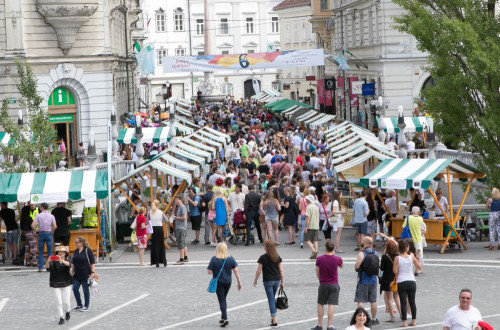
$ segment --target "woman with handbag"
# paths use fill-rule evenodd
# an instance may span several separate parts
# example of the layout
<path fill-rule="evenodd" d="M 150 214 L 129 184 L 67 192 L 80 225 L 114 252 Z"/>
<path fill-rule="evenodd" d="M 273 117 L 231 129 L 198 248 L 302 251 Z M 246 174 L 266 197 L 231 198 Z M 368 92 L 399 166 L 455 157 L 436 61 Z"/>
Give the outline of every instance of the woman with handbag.
<path fill-rule="evenodd" d="M 288 230 L 288 242 L 285 243 L 285 245 L 291 245 L 295 244 L 294 234 L 294 230 L 297 219 L 297 215 L 295 212 L 295 201 L 292 195 L 292 191 L 290 187 L 284 187 L 285 199 L 281 204 L 284 214 L 284 225 Z"/>
<path fill-rule="evenodd" d="M 94 255 L 83 237 L 79 236 L 74 240 L 77 248 L 75 251 L 72 260 L 73 286 L 73 291 L 77 304 L 74 310 L 79 310 L 83 312 L 88 311 L 90 300 L 90 292 L 89 287 L 91 282 L 95 277 L 95 264 Z M 84 306 L 82 303 L 79 290 L 80 286 L 82 286 L 85 302 Z"/>
<path fill-rule="evenodd" d="M 301 226 L 300 233 L 300 248 L 303 248 L 304 242 L 304 233 L 306 226 L 306 211 L 307 205 L 306 198 L 308 194 L 309 196 L 309 190 L 307 185 L 301 185 L 299 189 L 300 189 L 300 193 L 297 197 L 297 201 L 296 201 L 299 206 L 300 212 L 300 228 Z"/>
<path fill-rule="evenodd" d="M 146 266 L 143 260 L 144 258 L 144 252 L 147 246 L 147 220 L 145 215 L 147 211 L 145 207 L 142 207 L 139 209 L 139 213 L 136 219 L 136 229 L 137 241 L 138 253 L 140 264 L 140 266 Z"/>
<path fill-rule="evenodd" d="M 380 284 L 380 293 L 384 295 L 384 299 L 386 307 L 386 313 L 389 313 L 390 317 L 386 322 L 394 322 L 394 313 L 392 300 L 393 298 L 399 313 L 401 309 L 398 292 L 397 291 L 392 291 L 390 284 L 395 280 L 395 275 L 393 270 L 393 266 L 395 258 L 399 255 L 397 242 L 391 238 L 387 238 L 385 245 L 385 249 L 384 253 L 381 258 L 380 269 L 382 275 L 379 280 Z M 386 235 L 381 234 L 379 235 L 387 237 Z"/>
<path fill-rule="evenodd" d="M 241 291 L 241 283 L 238 268 L 237 269 L 238 264 L 233 257 L 229 255 L 227 245 L 223 242 L 217 244 L 215 256 L 211 258 L 210 262 L 207 269 L 208 274 L 213 275 L 213 278 L 216 279 L 216 292 L 221 312 L 220 327 L 226 327 L 229 323 L 227 316 L 227 307 L 226 298 L 231 286 L 232 280 L 231 272 L 234 272 L 238 284 L 237 285 L 239 291 Z"/>
<path fill-rule="evenodd" d="M 265 219 L 267 230 L 267 239 L 272 241 L 273 233 L 274 231 L 274 241 L 276 245 L 279 245 L 279 235 L 278 231 L 279 219 L 279 214 L 278 212 L 282 209 L 278 201 L 275 197 L 272 189 L 269 188 L 261 202 L 260 207 L 261 214 L 265 215 Z"/>
<path fill-rule="evenodd" d="M 416 282 L 413 271 L 413 264 L 416 268 L 417 272 L 421 272 L 421 264 L 419 260 L 420 256 L 419 255 L 415 256 L 413 253 L 409 253 L 409 244 L 407 240 L 399 240 L 399 255 L 394 260 L 393 270 L 397 279 L 398 292 L 401 302 L 401 318 L 403 322 L 401 327 L 408 327 L 407 318 L 407 308 L 406 299 L 408 296 L 408 301 L 410 306 L 412 319 L 410 326 L 415 326 L 416 322 L 417 310 L 415 301 L 416 291 Z"/>
<path fill-rule="evenodd" d="M 335 236 L 335 241 L 336 253 L 344 253 L 344 251 L 340 249 L 340 245 L 343 227 L 344 227 L 344 215 L 347 211 L 342 199 L 342 192 L 336 191 L 333 195 L 332 209 L 332 213 L 335 217 L 336 221 L 331 222 L 332 228 L 332 232 L 336 233 Z"/>
<path fill-rule="evenodd" d="M 55 256 L 49 257 L 45 266 L 50 273 L 50 287 L 54 288 L 58 305 L 59 317 L 60 315 L 59 324 L 63 324 L 70 319 L 70 296 L 72 288 L 73 280 L 70 272 L 71 266 L 70 262 L 68 261 L 69 251 L 69 247 L 65 246 L 57 246 L 55 250 Z"/>
<path fill-rule="evenodd" d="M 329 220 L 328 220 L 330 216 L 332 209 L 332 203 L 330 203 L 330 199 L 328 194 L 324 194 L 321 199 L 321 203 L 319 206 L 319 211 L 320 216 L 319 218 L 320 220 L 319 225 L 322 230 L 324 234 L 325 239 L 327 242 L 331 240 L 331 228 Z"/>
<path fill-rule="evenodd" d="M 160 203 L 157 199 L 152 203 L 152 207 L 149 213 L 149 220 L 152 226 L 153 232 L 151 236 L 151 251 L 150 255 L 151 261 L 151 266 L 156 265 L 158 268 L 160 263 L 163 263 L 165 268 L 167 266 L 167 262 L 165 250 L 163 224 L 167 224 L 168 221 L 165 215 L 162 211 L 158 209 Z"/>
<path fill-rule="evenodd" d="M 272 241 L 268 240 L 264 243 L 265 254 L 261 255 L 258 261 L 258 267 L 255 276 L 254 283 L 254 287 L 258 286 L 256 285 L 262 271 L 263 277 L 263 284 L 267 296 L 271 318 L 272 318 L 270 326 L 278 326 L 276 316 L 277 311 L 275 298 L 278 286 L 282 289 L 284 288 L 284 284 L 282 264 L 282 260 L 277 251 L 275 244 Z"/>

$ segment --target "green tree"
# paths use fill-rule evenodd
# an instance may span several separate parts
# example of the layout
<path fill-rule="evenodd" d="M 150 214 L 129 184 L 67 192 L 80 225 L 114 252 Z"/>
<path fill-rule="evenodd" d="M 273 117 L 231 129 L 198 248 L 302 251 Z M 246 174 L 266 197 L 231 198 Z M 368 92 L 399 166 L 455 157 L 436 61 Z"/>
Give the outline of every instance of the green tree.
<path fill-rule="evenodd" d="M 0 125 L 6 133 L 11 134 L 11 142 L 6 146 L 0 145 L 5 158 L 4 162 L 0 163 L 0 168 L 5 172 L 29 172 L 37 170 L 43 171 L 51 167 L 55 163 L 61 160 L 56 143 L 57 137 L 57 131 L 49 124 L 49 115 L 46 109 L 41 106 L 43 99 L 39 95 L 37 91 L 37 80 L 29 64 L 16 60 L 18 76 L 17 81 L 17 88 L 21 96 L 18 101 L 22 109 L 26 109 L 26 113 L 24 117 L 24 124 L 21 129 L 9 116 L 9 110 L 7 98 L 3 100 L 0 115 Z"/>
<path fill-rule="evenodd" d="M 495 11 L 500 4 L 495 0 L 392 0 L 406 10 L 405 14 L 394 18 L 397 29 L 415 36 L 420 50 L 429 54 L 429 65 L 426 69 L 435 80 L 435 86 L 426 89 L 423 93 L 428 111 L 435 120 L 435 131 L 442 140 L 456 148 L 460 142 L 464 142 L 467 150 L 478 155 L 474 161 L 478 168 L 486 173 L 488 186 L 500 186 L 500 97 L 499 93 L 500 79 L 500 30 L 499 18 Z"/>

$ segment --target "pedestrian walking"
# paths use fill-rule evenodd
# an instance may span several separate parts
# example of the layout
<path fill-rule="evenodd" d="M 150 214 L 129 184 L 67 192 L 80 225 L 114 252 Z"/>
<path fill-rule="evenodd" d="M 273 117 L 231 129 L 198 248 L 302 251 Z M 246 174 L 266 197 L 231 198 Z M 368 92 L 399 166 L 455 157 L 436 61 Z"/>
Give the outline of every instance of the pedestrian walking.
<path fill-rule="evenodd" d="M 54 241 L 56 244 L 59 243 L 64 246 L 69 246 L 70 236 L 69 225 L 71 224 L 72 216 L 72 212 L 65 207 L 65 203 L 61 202 L 62 203 L 57 203 L 57 207 L 52 210 L 51 214 L 55 217 L 57 228 L 54 233 Z"/>
<path fill-rule="evenodd" d="M 320 219 L 319 226 L 321 228 L 324 235 L 326 241 L 330 241 L 331 239 L 331 226 L 329 220 L 328 220 L 332 213 L 332 203 L 330 203 L 330 199 L 328 194 L 324 194 L 321 199 L 321 203 L 319 209 L 320 209 L 319 218 Z"/>
<path fill-rule="evenodd" d="M 229 255 L 226 243 L 222 242 L 217 244 L 216 251 L 216 255 L 212 257 L 207 268 L 208 274 L 212 275 L 215 279 L 220 272 L 220 275 L 217 281 L 217 288 L 216 293 L 218 300 L 221 313 L 221 318 L 219 321 L 221 327 L 226 327 L 229 323 L 227 315 L 227 305 L 226 298 L 232 283 L 232 276 L 231 272 L 234 272 L 237 282 L 238 291 L 241 291 L 241 284 L 239 272 L 237 267 L 238 265 L 235 259 Z"/>
<path fill-rule="evenodd" d="M 73 282 L 73 278 L 70 273 L 71 265 L 68 260 L 69 252 L 69 246 L 57 246 L 55 250 L 55 256 L 51 256 L 47 261 L 45 267 L 50 272 L 49 283 L 50 287 L 54 288 L 57 302 L 57 306 L 59 314 L 59 324 L 61 325 L 70 320 L 70 298 Z"/>
<path fill-rule="evenodd" d="M 347 211 L 342 198 L 342 192 L 338 191 L 333 193 L 333 199 L 332 212 L 336 217 L 336 222 L 332 223 L 332 232 L 335 233 L 335 241 L 336 253 L 345 253 L 340 247 L 342 232 L 344 225 L 344 215 Z"/>
<path fill-rule="evenodd" d="M 338 282 L 338 268 L 343 268 L 343 259 L 335 255 L 335 244 L 331 241 L 327 241 L 325 244 L 326 253 L 316 259 L 316 275 L 319 281 L 317 304 L 318 316 L 318 324 L 311 330 L 322 330 L 323 317 L 324 313 L 324 305 L 327 305 L 327 330 L 334 330 L 333 324 L 334 314 L 334 306 L 338 305 L 338 301 L 340 289 Z"/>
<path fill-rule="evenodd" d="M 306 209 L 306 219 L 304 239 L 309 247 L 312 251 L 312 253 L 309 259 L 316 259 L 318 254 L 318 242 L 319 220 L 319 207 L 315 204 L 316 200 L 313 195 L 307 195 L 306 200 L 308 205 Z"/>
<path fill-rule="evenodd" d="M 364 308 L 358 307 L 355 311 L 352 317 L 350 322 L 350 326 L 345 329 L 346 330 L 370 330 L 369 326 L 371 325 L 371 321 L 370 317 L 367 312 Z"/>
<path fill-rule="evenodd" d="M 50 256 L 52 255 L 53 243 L 53 233 L 57 228 L 56 222 L 54 216 L 48 212 L 48 204 L 43 202 L 40 206 L 41 213 L 36 216 L 31 226 L 34 231 L 38 224 L 38 232 L 37 230 L 38 238 L 38 272 L 42 272 L 42 270 L 44 263 L 44 244 L 47 248 L 47 255 Z"/>
<path fill-rule="evenodd" d="M 265 221 L 267 229 L 267 240 L 273 240 L 273 233 L 274 235 L 274 243 L 279 246 L 279 232 L 278 228 L 279 222 L 279 212 L 281 209 L 279 202 L 275 197 L 272 189 L 269 189 L 266 193 L 264 198 L 261 202 L 260 207 L 261 214 L 265 215 Z"/>
<path fill-rule="evenodd" d="M 201 225 L 201 214 L 200 210 L 201 204 L 201 200 L 200 196 L 196 195 L 195 187 L 188 187 L 188 192 L 187 201 L 189 209 L 189 217 L 192 224 L 192 229 L 195 233 L 195 239 L 190 243 L 194 244 L 198 244 L 200 235 Z"/>
<path fill-rule="evenodd" d="M 248 185 L 249 193 L 245 195 L 244 206 L 244 212 L 246 220 L 246 232 L 247 236 L 245 245 L 247 246 L 250 245 L 250 241 L 252 224 L 255 226 L 260 243 L 263 243 L 263 239 L 261 231 L 260 223 L 259 218 L 259 210 L 261 199 L 259 195 L 255 191 L 255 186 L 252 184 Z"/>
<path fill-rule="evenodd" d="M 361 250 L 361 243 L 363 239 L 368 233 L 368 225 L 367 217 L 369 214 L 369 208 L 368 204 L 366 200 L 367 193 L 364 189 L 361 193 L 357 192 L 354 193 L 354 198 L 356 198 L 353 205 L 353 216 L 354 222 L 356 229 L 358 246 L 355 251 Z"/>
<path fill-rule="evenodd" d="M 421 270 L 420 255 L 415 256 L 415 255 L 409 253 L 409 243 L 405 240 L 400 240 L 398 244 L 399 246 L 399 255 L 394 260 L 393 272 L 397 275 L 398 293 L 401 304 L 401 318 L 403 322 L 401 327 L 408 327 L 407 318 L 407 306 L 406 301 L 407 297 L 410 306 L 412 319 L 410 326 L 416 326 L 417 309 L 415 301 L 416 295 L 416 283 L 413 271 L 413 264 L 418 272 Z"/>
<path fill-rule="evenodd" d="M 139 210 L 139 213 L 136 218 L 136 229 L 137 243 L 138 253 L 140 264 L 140 266 L 147 266 L 144 262 L 144 254 L 147 247 L 147 225 L 146 212 L 147 212 L 145 207 L 141 207 Z"/>
<path fill-rule="evenodd" d="M 150 258 L 151 266 L 156 265 L 158 268 L 160 263 L 164 264 L 164 268 L 167 266 L 167 262 L 164 241 L 164 233 L 163 226 L 164 224 L 168 225 L 168 221 L 166 215 L 157 207 L 161 204 L 158 200 L 154 200 L 151 206 L 151 210 L 149 212 L 149 221 L 151 221 L 153 232 L 151 235 L 151 247 Z"/>
<path fill-rule="evenodd" d="M 490 212 L 488 221 L 489 229 L 489 237 L 490 239 L 489 250 L 493 250 L 495 242 L 495 233 L 497 236 L 498 244 L 497 249 L 500 250 L 500 190 L 497 188 L 493 188 L 492 193 L 492 197 L 487 200 L 486 207 Z"/>
<path fill-rule="evenodd" d="M 306 209 L 308 204 L 306 198 L 308 194 L 309 196 L 309 190 L 307 186 L 305 185 L 301 185 L 299 189 L 300 193 L 297 197 L 296 203 L 299 205 L 300 213 L 300 231 L 301 229 L 300 236 L 300 247 L 303 248 L 304 242 L 304 236 L 306 225 Z"/>
<path fill-rule="evenodd" d="M 76 250 L 75 248 L 72 260 L 73 286 L 72 290 L 76 300 L 77 306 L 72 310 L 79 310 L 82 312 L 88 311 L 90 300 L 90 292 L 89 288 L 90 278 L 95 278 L 95 259 L 92 251 L 83 237 L 79 236 L 75 239 Z M 84 306 L 82 304 L 79 287 L 81 286 L 84 294 Z"/>
<path fill-rule="evenodd" d="M 204 237 L 205 245 L 210 245 L 213 241 L 212 234 L 215 235 L 215 230 L 211 228 L 213 223 L 214 225 L 213 218 L 211 222 L 208 215 L 210 211 L 209 206 L 208 208 L 210 201 L 211 201 L 214 194 L 215 193 L 211 190 L 213 189 L 213 185 L 209 183 L 207 183 L 206 188 L 206 193 L 201 196 L 202 204 L 203 205 L 204 204 L 205 205 L 204 210 L 204 223 Z"/>
<path fill-rule="evenodd" d="M 416 254 L 420 256 L 420 262 L 422 266 L 423 262 L 423 248 L 422 231 L 422 227 L 424 224 L 423 218 L 420 215 L 420 208 L 417 206 L 413 206 L 411 210 L 411 214 L 405 220 L 403 224 L 403 229 L 409 222 L 409 227 L 411 235 L 411 238 L 415 246 Z M 422 269 L 421 267 L 420 270 L 415 272 L 416 277 L 421 273 Z"/>
<path fill-rule="evenodd" d="M 258 260 L 258 267 L 255 276 L 254 283 L 254 287 L 257 287 L 257 282 L 262 271 L 263 277 L 263 284 L 267 296 L 269 308 L 271 316 L 271 322 L 270 326 L 274 327 L 278 326 L 276 315 L 277 311 L 275 298 L 278 287 L 284 290 L 284 279 L 282 265 L 282 260 L 277 251 L 276 246 L 271 240 L 267 240 L 264 244 L 265 254 L 261 255 Z"/>
<path fill-rule="evenodd" d="M 472 299 L 472 292 L 469 288 L 465 288 L 460 291 L 459 298 L 459 304 L 452 307 L 448 310 L 444 318 L 443 323 L 443 330 L 464 330 L 466 329 L 481 330 L 481 327 L 477 323 L 483 319 L 479 310 L 471 305 Z"/>
<path fill-rule="evenodd" d="M 187 207 L 183 204 L 182 197 L 178 195 L 175 198 L 174 223 L 175 223 L 175 234 L 180 257 L 180 259 L 174 264 L 181 265 L 186 262 L 188 262 L 187 249 L 186 241 L 187 221 Z"/>
<path fill-rule="evenodd" d="M 12 260 L 13 265 L 19 264 L 22 262 L 18 260 L 18 252 L 19 230 L 19 226 L 16 220 L 15 213 L 13 209 L 8 208 L 8 202 L 2 202 L 1 204 L 0 217 L 4 222 L 6 229 L 7 233 L 6 238 L 7 236 L 7 244 L 12 254 Z"/>
<path fill-rule="evenodd" d="M 81 142 L 80 141 L 79 146 L 77 153 L 77 159 L 79 162 L 79 166 L 81 167 L 86 165 L 87 163 L 87 157 L 86 152 L 83 145 L 83 142 Z"/>
<path fill-rule="evenodd" d="M 284 193 L 285 197 L 281 205 L 284 215 L 284 225 L 288 231 L 288 242 L 284 243 L 287 245 L 291 245 L 295 244 L 295 239 L 294 232 L 295 226 L 297 222 L 297 215 L 295 212 L 295 200 L 292 196 L 292 191 L 290 187 L 284 188 Z"/>
<path fill-rule="evenodd" d="M 28 205 L 26 205 L 21 209 L 20 220 L 20 228 L 22 231 L 21 237 L 24 241 L 25 256 L 26 262 L 26 266 L 30 266 L 37 267 L 36 243 L 35 236 L 35 232 L 32 227 L 32 225 L 34 218 L 38 212 L 38 210 L 35 205 L 28 202 Z"/>
<path fill-rule="evenodd" d="M 376 317 L 377 313 L 377 278 L 379 271 L 379 258 L 377 252 L 373 250 L 373 240 L 369 237 L 364 237 L 362 241 L 363 250 L 358 253 L 357 259 L 355 265 L 355 269 L 358 273 L 358 279 L 356 289 L 355 297 L 354 301 L 358 303 L 358 307 L 363 308 L 365 303 L 370 303 L 371 311 L 372 325 L 376 325 L 380 323 Z"/>
<path fill-rule="evenodd" d="M 395 274 L 393 269 L 394 263 L 395 258 L 399 255 L 398 246 L 397 242 L 391 238 L 387 238 L 385 245 L 385 249 L 384 253 L 381 258 L 380 266 L 380 270 L 382 273 L 380 280 L 380 293 L 384 295 L 384 300 L 386 307 L 386 313 L 389 313 L 390 318 L 386 322 L 394 322 L 394 312 L 392 300 L 394 299 L 394 301 L 397 307 L 397 311 L 401 314 L 401 309 L 398 292 L 392 292 L 390 288 L 390 284 L 394 279 Z M 384 234 L 380 234 L 381 236 L 386 237 Z"/>
<path fill-rule="evenodd" d="M 227 198 L 222 195 L 223 188 L 217 188 L 217 190 L 214 197 L 215 223 L 217 226 L 217 231 L 219 239 L 225 241 L 225 237 L 223 237 L 222 231 L 226 224 L 229 219 L 230 209 L 229 204 Z"/>

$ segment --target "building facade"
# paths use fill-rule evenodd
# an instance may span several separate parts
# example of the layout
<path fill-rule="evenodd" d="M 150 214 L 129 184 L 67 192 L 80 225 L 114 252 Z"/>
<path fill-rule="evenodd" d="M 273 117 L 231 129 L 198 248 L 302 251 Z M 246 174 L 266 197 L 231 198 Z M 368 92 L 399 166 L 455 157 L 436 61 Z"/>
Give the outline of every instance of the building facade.
<path fill-rule="evenodd" d="M 106 149 L 107 125 L 113 105 L 117 110 L 117 114 L 132 112 L 136 109 L 136 99 L 134 95 L 134 74 L 135 60 L 131 58 L 129 48 L 132 44 L 131 34 L 139 12 L 137 0 L 0 0 L 0 87 L 0 99 L 7 98 L 12 101 L 8 109 L 12 117 L 17 117 L 20 103 L 15 101 L 20 97 L 16 87 L 16 59 L 26 60 L 30 64 L 38 80 L 38 91 L 44 100 L 42 104 L 49 112 L 51 122 L 58 132 L 59 137 L 65 141 L 70 159 L 75 157 L 79 142 L 88 143 L 89 131 L 93 130 L 98 151 Z"/>
<path fill-rule="evenodd" d="M 336 98 L 340 116 L 349 120 L 362 123 L 371 128 L 375 120 L 375 114 L 370 110 L 370 106 L 380 95 L 384 98 L 385 116 L 397 116 L 397 111 L 399 104 L 403 106 L 405 116 L 411 116 L 415 106 L 415 99 L 419 98 L 420 92 L 431 81 L 429 75 L 422 70 L 427 63 L 427 55 L 419 51 L 414 37 L 398 31 L 393 27 L 395 23 L 393 17 L 403 14 L 403 10 L 390 0 L 329 0 L 333 21 L 333 32 L 331 36 L 331 47 L 334 52 L 344 53 L 350 67 L 345 73 L 336 66 L 327 66 L 326 75 L 337 78 Z M 351 83 L 356 80 L 374 84 L 375 92 L 373 96 L 364 96 L 360 94 L 352 94 Z"/>
<path fill-rule="evenodd" d="M 285 0 L 273 8 L 275 12 L 279 15 L 281 28 L 280 39 L 281 37 L 282 50 L 292 50 L 311 49 L 318 48 L 317 38 L 312 29 L 312 25 L 310 21 L 313 16 L 313 11 L 311 5 L 311 0 Z M 312 67 L 287 68 L 281 69 L 281 82 L 284 96 L 288 98 L 296 100 L 310 104 L 314 104 L 317 91 L 316 81 L 306 81 L 306 76 L 315 77 L 321 72 L 321 67 Z"/>
<path fill-rule="evenodd" d="M 143 13 L 143 21 L 150 22 L 144 34 L 143 45 L 149 44 L 154 47 L 156 53 L 155 68 L 155 73 L 151 78 L 150 96 L 154 103 L 156 93 L 160 92 L 162 85 L 167 81 L 171 84 L 173 96 L 187 99 L 196 94 L 204 76 L 202 72 L 191 73 L 163 73 L 162 58 L 166 56 L 205 55 L 205 33 L 209 33 L 210 43 L 209 55 L 276 51 L 280 50 L 280 27 L 278 15 L 273 11 L 273 7 L 277 5 L 280 1 L 266 0 L 247 1 L 239 0 L 208 0 L 209 21 L 205 19 L 204 0 L 183 0 L 173 1 L 151 0 L 141 0 L 141 6 Z M 224 95 L 230 94 L 236 97 L 249 97 L 255 94 L 252 85 L 252 77 L 259 81 L 261 89 L 272 89 L 272 83 L 276 78 L 277 70 L 240 70 L 236 71 L 219 71 L 214 73 L 215 78 L 218 82 Z"/>

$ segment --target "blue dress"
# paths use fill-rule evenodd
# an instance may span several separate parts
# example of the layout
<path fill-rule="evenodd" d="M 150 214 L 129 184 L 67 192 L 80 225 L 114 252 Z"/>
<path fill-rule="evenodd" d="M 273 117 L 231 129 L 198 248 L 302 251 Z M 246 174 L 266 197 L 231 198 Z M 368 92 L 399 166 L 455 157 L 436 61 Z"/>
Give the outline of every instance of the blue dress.
<path fill-rule="evenodd" d="M 215 202 L 215 210 L 216 214 L 215 221 L 216 225 L 221 226 L 225 226 L 226 224 L 227 219 L 227 215 L 225 203 L 223 199 L 222 198 L 218 198 Z"/>

